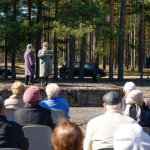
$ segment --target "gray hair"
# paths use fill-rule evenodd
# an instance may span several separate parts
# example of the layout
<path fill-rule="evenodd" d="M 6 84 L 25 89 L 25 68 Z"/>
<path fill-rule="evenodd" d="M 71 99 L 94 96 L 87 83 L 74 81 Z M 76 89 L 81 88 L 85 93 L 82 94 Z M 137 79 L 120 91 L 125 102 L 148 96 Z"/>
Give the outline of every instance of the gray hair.
<path fill-rule="evenodd" d="M 132 82 L 126 82 L 125 86 L 124 84 L 124 89 L 126 93 L 126 95 L 128 95 L 130 91 L 135 90 L 136 90 L 136 87 L 134 83 Z"/>
<path fill-rule="evenodd" d="M 121 109 L 121 103 L 114 105 L 106 105 L 107 110 L 116 110 Z"/>
<path fill-rule="evenodd" d="M 4 107 L 4 101 L 2 97 L 0 95 L 0 113 L 1 113 Z"/>
<path fill-rule="evenodd" d="M 48 84 L 46 87 L 46 93 L 49 98 L 54 98 L 58 96 L 60 89 L 58 85 L 54 83 L 50 83 L 52 84 Z"/>

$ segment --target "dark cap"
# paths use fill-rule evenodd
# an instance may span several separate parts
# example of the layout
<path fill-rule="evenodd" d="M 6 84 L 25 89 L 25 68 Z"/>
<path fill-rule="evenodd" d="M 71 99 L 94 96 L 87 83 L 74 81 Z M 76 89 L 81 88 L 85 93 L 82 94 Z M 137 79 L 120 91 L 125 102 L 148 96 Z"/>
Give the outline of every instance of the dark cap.
<path fill-rule="evenodd" d="M 0 114 L 2 112 L 4 105 L 4 101 L 2 97 L 0 95 Z"/>
<path fill-rule="evenodd" d="M 120 93 L 115 91 L 110 91 L 112 92 L 109 92 L 103 96 L 103 102 L 107 105 L 115 105 L 120 103 L 122 99 L 122 97 Z"/>

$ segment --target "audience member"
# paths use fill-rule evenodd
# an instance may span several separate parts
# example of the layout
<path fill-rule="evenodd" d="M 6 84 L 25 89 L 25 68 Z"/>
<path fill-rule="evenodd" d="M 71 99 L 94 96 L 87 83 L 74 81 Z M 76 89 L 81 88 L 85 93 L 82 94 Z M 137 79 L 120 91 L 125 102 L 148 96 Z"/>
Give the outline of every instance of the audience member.
<path fill-rule="evenodd" d="M 5 105 L 6 109 L 18 109 L 24 107 L 25 104 L 23 100 L 23 95 L 25 91 L 25 87 L 23 83 L 20 81 L 15 81 L 12 86 L 11 89 L 11 90 L 13 94 L 14 95 L 12 95 L 7 99 L 5 101 Z"/>
<path fill-rule="evenodd" d="M 65 111 L 66 115 L 67 120 L 68 119 L 70 118 L 68 114 L 69 112 L 69 106 L 66 100 L 62 98 L 59 96 L 58 96 L 60 89 L 58 85 L 53 83 L 54 84 L 48 84 L 48 86 L 46 88 L 46 92 L 48 97 L 43 101 L 40 103 L 40 106 L 44 108 L 46 108 L 52 110 L 61 110 Z"/>
<path fill-rule="evenodd" d="M 150 111 L 146 110 L 145 110 L 142 108 L 143 104 L 144 96 L 143 98 L 143 93 L 139 90 L 132 90 L 128 95 L 126 99 L 126 104 L 125 115 L 132 117 L 132 118 L 138 122 L 141 126 L 146 127 L 150 127 Z"/>
<path fill-rule="evenodd" d="M 126 82 L 126 83 L 123 88 L 123 92 L 125 95 L 122 100 L 123 107 L 122 110 L 123 114 L 126 106 L 126 98 L 130 91 L 135 90 L 136 90 L 136 87 L 134 83 L 132 82 Z"/>
<path fill-rule="evenodd" d="M 114 135 L 114 150 L 150 150 L 150 136 L 146 133 L 143 131 L 142 127 L 137 124 L 124 124 L 120 126 L 117 130 Z"/>
<path fill-rule="evenodd" d="M 38 87 L 36 86 L 30 86 L 25 92 L 23 96 L 23 99 L 25 103 L 26 103 L 24 107 L 17 110 L 16 109 L 15 116 L 15 121 L 21 125 L 21 126 L 25 126 L 33 124 L 45 125 L 49 126 L 53 129 L 55 125 L 54 126 L 53 121 L 51 117 L 51 111 L 40 106 L 38 101 L 40 93 L 40 91 Z"/>
<path fill-rule="evenodd" d="M 136 90 L 136 87 L 134 83 L 132 82 L 126 82 L 126 84 L 124 86 L 123 91 L 126 96 L 128 95 L 130 91 L 135 90 Z"/>
<path fill-rule="evenodd" d="M 59 125 L 55 128 L 53 133 L 52 134 L 52 139 L 51 137 L 52 144 L 55 150 L 81 150 L 82 148 L 83 143 L 83 139 L 84 137 L 82 132 L 80 128 L 74 123 L 70 122 L 66 119 L 62 119 Z"/>
<path fill-rule="evenodd" d="M 93 119 L 87 124 L 87 128 L 86 135 L 84 143 L 84 150 L 96 150 L 102 148 L 106 148 L 113 147 L 113 136 L 117 128 L 121 125 L 125 123 L 136 123 L 133 119 L 127 116 L 125 116 L 120 112 L 121 110 L 121 101 L 122 99 L 121 94 L 115 91 L 111 91 L 113 92 L 109 92 L 103 96 L 104 105 L 103 103 L 103 105 L 105 110 L 106 110 L 105 114 L 104 114 Z"/>
<path fill-rule="evenodd" d="M 22 150 L 27 150 L 28 148 L 28 144 L 29 146 L 27 139 L 25 139 L 24 134 L 22 130 L 22 127 L 17 123 L 12 121 L 8 121 L 6 117 L 4 116 L 5 112 L 5 108 L 3 99 L 0 96 L 0 148 L 18 148 Z"/>

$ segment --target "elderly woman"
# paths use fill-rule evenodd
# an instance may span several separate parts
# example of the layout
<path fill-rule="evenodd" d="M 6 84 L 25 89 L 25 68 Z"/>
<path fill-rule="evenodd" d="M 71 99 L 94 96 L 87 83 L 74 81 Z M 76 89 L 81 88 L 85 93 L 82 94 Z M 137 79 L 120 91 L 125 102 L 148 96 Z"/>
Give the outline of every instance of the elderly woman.
<path fill-rule="evenodd" d="M 48 86 L 46 88 L 47 98 L 43 101 L 40 103 L 40 106 L 44 108 L 46 108 L 52 110 L 61 110 L 65 111 L 66 115 L 67 120 L 68 119 L 70 118 L 68 114 L 69 112 L 69 106 L 66 100 L 62 98 L 59 96 L 58 96 L 60 89 L 58 85 L 56 84 L 48 84 Z"/>
<path fill-rule="evenodd" d="M 14 95 L 12 95 L 7 99 L 5 101 L 5 105 L 6 109 L 18 109 L 24 107 L 25 104 L 23 100 L 23 95 L 25 91 L 25 85 L 20 81 L 15 81 L 12 86 L 11 89 L 11 90 L 13 94 Z"/>
<path fill-rule="evenodd" d="M 125 115 L 127 115 L 131 117 L 138 122 L 141 126 L 146 127 L 150 127 L 150 112 L 149 110 L 145 110 L 142 108 L 143 104 L 144 96 L 143 98 L 143 93 L 139 90 L 132 90 L 128 95 L 126 99 L 126 104 Z"/>
<path fill-rule="evenodd" d="M 67 121 L 69 120 L 63 119 L 62 119 L 59 125 L 55 128 L 53 133 L 52 134 L 52 139 L 51 137 L 52 144 L 55 150 L 80 150 L 82 149 L 83 141 L 84 137 L 82 132 L 80 128 L 74 123 Z"/>
<path fill-rule="evenodd" d="M 25 103 L 26 103 L 24 107 L 19 109 L 15 111 L 15 121 L 21 125 L 22 126 L 33 125 L 31 124 L 45 125 L 49 126 L 53 129 L 55 127 L 55 123 L 54 125 L 51 115 L 51 111 L 40 106 L 38 100 L 39 100 L 40 92 L 39 88 L 36 86 L 30 86 L 25 92 L 23 96 L 23 99 Z"/>
<path fill-rule="evenodd" d="M 27 45 L 27 49 L 24 55 L 25 63 L 25 76 L 26 74 L 25 84 L 27 85 L 30 84 L 28 85 L 33 85 L 33 78 L 35 70 L 34 55 L 32 52 L 32 46 L 33 45 L 29 44 Z"/>
<path fill-rule="evenodd" d="M 48 43 L 46 42 L 43 43 L 43 47 L 40 51 L 39 49 L 38 55 L 39 61 L 40 66 L 39 64 L 40 70 L 39 75 L 41 78 L 41 86 L 43 86 L 43 83 L 45 87 L 47 85 L 47 81 L 49 76 L 52 76 L 52 64 L 51 62 L 52 54 L 50 50 L 48 50 Z M 44 82 L 44 78 L 45 80 L 45 85 Z"/>

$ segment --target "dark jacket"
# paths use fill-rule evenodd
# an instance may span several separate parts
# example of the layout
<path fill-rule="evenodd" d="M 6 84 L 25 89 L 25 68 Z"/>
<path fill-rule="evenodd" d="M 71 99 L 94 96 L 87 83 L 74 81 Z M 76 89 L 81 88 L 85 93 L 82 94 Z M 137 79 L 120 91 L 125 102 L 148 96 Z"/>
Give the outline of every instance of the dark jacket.
<path fill-rule="evenodd" d="M 22 130 L 22 127 L 17 123 L 12 121 L 8 121 L 5 116 L 1 115 L 0 116 L 0 148 L 18 148 L 22 150 L 26 150 L 28 149 L 28 145 L 29 145 L 27 140 L 24 136 L 24 134 Z"/>
<path fill-rule="evenodd" d="M 38 104 L 25 104 L 25 106 L 24 107 L 19 109 L 15 111 L 15 121 L 18 123 L 22 126 L 33 125 L 31 124 L 45 125 L 49 126 L 53 129 L 55 127 L 55 123 L 54 125 L 51 115 L 51 111 L 47 109 L 42 107 Z"/>
<path fill-rule="evenodd" d="M 144 110 L 142 107 L 141 109 L 141 114 L 140 121 L 138 123 L 143 127 L 150 127 L 150 111 L 148 110 Z M 132 105 L 130 109 L 130 117 L 131 117 L 135 120 L 137 121 L 136 112 L 136 106 L 134 105 Z"/>
<path fill-rule="evenodd" d="M 97 74 L 97 71 L 98 67 L 97 63 L 93 63 L 92 66 L 93 73 L 92 71 L 93 74 Z"/>

